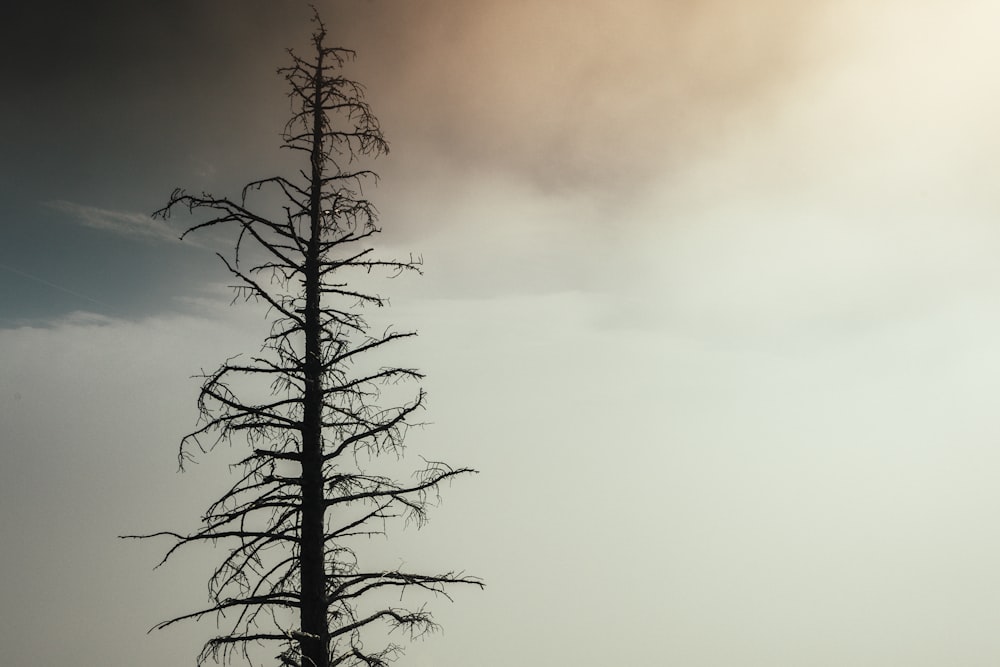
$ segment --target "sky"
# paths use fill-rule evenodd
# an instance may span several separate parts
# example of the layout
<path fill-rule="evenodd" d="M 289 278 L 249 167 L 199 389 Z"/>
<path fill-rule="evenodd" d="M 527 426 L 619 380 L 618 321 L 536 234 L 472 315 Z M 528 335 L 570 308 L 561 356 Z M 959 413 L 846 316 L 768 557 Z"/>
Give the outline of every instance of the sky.
<path fill-rule="evenodd" d="M 386 282 L 390 321 L 421 333 L 401 354 L 428 374 L 429 425 L 409 438 L 411 452 L 480 470 L 450 487 L 428 525 L 377 544 L 380 556 L 433 570 L 462 569 L 488 585 L 433 608 L 445 631 L 411 646 L 400 664 L 462 666 L 656 664 L 698 667 L 995 665 L 1000 659 L 1000 484 L 1000 431 L 994 406 L 1000 391 L 1000 202 L 992 185 L 1000 173 L 1000 49 L 993 34 L 1000 10 L 989 0 L 764 0 L 476 1 L 326 0 L 317 3 L 337 42 L 359 52 L 348 73 L 363 81 L 391 145 L 373 198 L 381 211 L 385 252 L 422 254 L 426 275 Z M 165 545 L 117 540 L 120 534 L 195 527 L 202 508 L 224 488 L 231 451 L 220 450 L 184 474 L 176 472 L 177 442 L 195 423 L 196 372 L 256 348 L 268 325 L 253 308 L 233 306 L 214 252 L 226 247 L 223 235 L 178 242 L 185 219 L 151 220 L 175 186 L 227 195 L 247 181 L 296 168 L 276 146 L 288 107 L 276 68 L 308 40 L 310 11 L 300 1 L 129 2 L 22 4 L 0 28 L 0 121 L 0 410 L 0 643 L 10 664 L 126 664 L 139 655 L 149 667 L 192 663 L 213 622 L 145 634 L 154 623 L 205 603 L 205 580 L 219 553 L 205 548 L 154 571 Z"/>

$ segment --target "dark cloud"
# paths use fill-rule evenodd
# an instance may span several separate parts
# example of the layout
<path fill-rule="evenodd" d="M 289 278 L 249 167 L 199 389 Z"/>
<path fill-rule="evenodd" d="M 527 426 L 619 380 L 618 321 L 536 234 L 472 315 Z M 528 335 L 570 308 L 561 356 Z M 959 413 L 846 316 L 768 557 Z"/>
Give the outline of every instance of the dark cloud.
<path fill-rule="evenodd" d="M 262 144 L 274 145 L 279 126 L 272 122 L 284 101 L 269 90 L 293 25 L 299 30 L 307 12 L 279 11 L 281 2 L 175 2 L 129 3 L 103 0 L 90 3 L 20 3 L 11 9 L 0 35 L 0 68 L 6 92 L 0 101 L 3 194 L 0 198 L 0 261 L 7 267 L 1 284 L 0 323 L 9 324 L 107 303 L 106 314 L 138 316 L 170 307 L 171 295 L 189 291 L 208 276 L 205 254 L 166 247 L 142 242 L 140 237 L 177 235 L 149 224 L 146 216 L 162 204 L 173 187 L 185 185 L 196 189 L 225 184 L 212 173 L 228 174 L 232 165 L 249 163 Z M 131 229 L 132 241 L 114 232 Z M 53 209 L 52 201 L 73 202 Z"/>
<path fill-rule="evenodd" d="M 261 115 L 254 93 L 278 63 L 287 31 L 280 28 L 292 18 L 274 10 L 275 3 L 191 3 L 122 3 L 108 1 L 50 6 L 22 5 L 16 20 L 5 24 L 3 74 L 9 93 L 2 108 L 2 122 L 14 131 L 7 133 L 4 167 L 31 191 L 59 189 L 58 198 L 104 205 L 135 198 L 126 194 L 161 178 L 175 177 L 209 146 L 224 144 L 238 154 L 248 134 L 258 134 Z M 266 67 L 254 63 L 259 57 L 269 61 Z"/>
<path fill-rule="evenodd" d="M 365 82 L 392 139 L 481 169 L 500 168 L 551 186 L 573 187 L 635 180 L 651 168 L 678 161 L 718 134 L 727 113 L 747 98 L 785 80 L 794 70 L 804 22 L 816 12 L 817 3 L 762 0 L 736 5 L 720 0 L 628 0 L 612 4 L 591 0 L 525 1 L 375 0 L 319 3 L 336 40 L 359 51 L 361 57 L 351 71 Z M 27 126 L 32 142 L 15 141 L 16 154 L 50 168 L 38 153 L 73 164 L 86 163 L 109 178 L 137 168 L 151 178 L 235 156 L 234 164 L 244 163 L 258 147 L 273 147 L 283 108 L 281 82 L 272 72 L 283 63 L 283 48 L 302 45 L 309 30 L 305 3 L 221 0 L 210 2 L 131 3 L 106 1 L 17 9 L 19 19 L 6 23 L 4 76 L 14 92 L 3 109 L 7 125 Z M 92 176 L 83 180 L 98 190 L 109 188 Z M 56 177 L 67 168 L 56 164 Z"/>
<path fill-rule="evenodd" d="M 404 219 L 403 240 L 442 222 L 438 203 L 466 186 L 465 177 L 499 173 L 534 192 L 617 195 L 712 144 L 733 109 L 787 79 L 794 70 L 802 26 L 817 3 L 765 0 L 744 3 L 632 0 L 611 4 L 590 0 L 527 1 L 385 0 L 359 1 L 318 2 L 335 41 L 360 53 L 348 73 L 363 81 L 395 151 L 380 168 L 390 186 L 377 193 L 382 210 Z M 276 68 L 285 63 L 284 49 L 307 45 L 310 11 L 303 1 L 227 0 L 140 3 L 100 0 L 86 3 L 18 4 L 0 30 L 0 69 L 6 89 L 0 104 L 0 176 L 6 183 L 0 203 L 0 262 L 54 284 L 69 284 L 96 302 L 118 301 L 129 291 L 128 303 L 164 307 L 145 295 L 191 291 L 207 274 L 177 263 L 182 253 L 132 247 L 97 230 L 69 229 L 74 217 L 46 208 L 45 202 L 65 201 L 109 220 L 136 220 L 160 206 L 173 187 L 229 193 L 245 181 L 287 169 L 289 156 L 276 147 L 288 107 Z M 13 311 L 47 301 L 37 282 L 5 302 Z"/>

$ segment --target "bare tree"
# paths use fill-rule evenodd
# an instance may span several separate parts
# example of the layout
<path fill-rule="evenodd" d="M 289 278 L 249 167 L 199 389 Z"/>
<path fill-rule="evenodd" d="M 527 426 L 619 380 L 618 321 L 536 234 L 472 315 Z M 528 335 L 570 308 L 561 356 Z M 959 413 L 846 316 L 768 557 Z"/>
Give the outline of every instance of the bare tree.
<path fill-rule="evenodd" d="M 256 654 L 258 645 L 279 644 L 281 664 L 314 667 L 387 665 L 401 650 L 389 632 L 418 636 L 437 627 L 424 605 L 427 594 L 445 596 L 452 583 L 482 587 L 481 580 L 453 571 L 430 575 L 369 565 L 357 540 L 384 533 L 391 518 L 422 523 L 443 482 L 472 470 L 429 461 L 406 483 L 387 470 L 402 453 L 404 437 L 424 404 L 424 390 L 413 388 L 396 407 L 379 407 L 380 400 L 423 377 L 413 368 L 374 365 L 385 347 L 415 334 L 391 330 L 373 334 L 363 309 L 387 305 L 385 299 L 361 285 L 372 271 L 393 274 L 420 270 L 420 260 L 379 260 L 370 243 L 377 229 L 375 209 L 363 193 L 363 185 L 377 176 L 360 163 L 389 151 L 360 84 L 342 76 L 342 67 L 355 53 L 326 45 L 326 27 L 316 15 L 311 58 L 303 59 L 290 50 L 291 64 L 279 71 L 289 85 L 293 114 L 284 131 L 284 147 L 308 157 L 308 166 L 292 178 L 273 176 L 247 184 L 238 199 L 175 191 L 158 215 L 167 218 L 178 208 L 202 217 L 183 236 L 208 228 L 230 227 L 236 237 L 233 253 L 219 256 L 234 279 L 238 298 L 264 303 L 273 323 L 258 354 L 229 359 L 213 372 L 204 374 L 198 401 L 202 422 L 180 443 L 179 464 L 224 442 L 246 443 L 246 456 L 236 464 L 239 480 L 206 510 L 200 529 L 189 534 L 166 531 L 137 537 L 169 536 L 176 540 L 163 562 L 182 547 L 204 542 L 227 545 L 226 554 L 209 580 L 210 606 L 156 625 L 161 629 L 183 620 L 218 615 L 227 631 L 206 643 L 198 663 Z M 265 214 L 254 202 L 274 195 L 282 205 Z"/>

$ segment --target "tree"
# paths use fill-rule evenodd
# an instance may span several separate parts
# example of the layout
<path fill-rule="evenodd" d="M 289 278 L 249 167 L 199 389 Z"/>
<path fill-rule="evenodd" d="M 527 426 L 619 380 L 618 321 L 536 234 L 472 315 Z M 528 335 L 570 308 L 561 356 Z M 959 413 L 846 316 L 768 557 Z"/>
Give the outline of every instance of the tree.
<path fill-rule="evenodd" d="M 166 531 L 136 537 L 169 536 L 176 540 L 161 562 L 183 547 L 205 542 L 225 544 L 228 552 L 209 579 L 210 607 L 160 623 L 156 628 L 211 615 L 228 618 L 227 632 L 207 641 L 198 660 L 226 661 L 241 653 L 249 660 L 257 645 L 281 644 L 280 664 L 315 667 L 387 665 L 402 649 L 386 634 L 398 629 L 416 637 L 437 627 L 425 606 L 403 607 L 416 594 L 449 596 L 445 589 L 455 584 L 483 587 L 480 580 L 455 571 L 427 574 L 369 565 L 358 540 L 384 534 L 391 519 L 422 523 L 443 482 L 474 471 L 429 461 L 406 483 L 385 469 L 402 455 L 404 437 L 424 405 L 423 389 L 408 390 L 406 401 L 380 408 L 380 400 L 423 378 L 415 368 L 375 365 L 386 347 L 416 334 L 391 329 L 375 334 L 364 317 L 365 308 L 386 306 L 387 301 L 362 283 L 371 272 L 386 271 L 390 276 L 420 270 L 420 260 L 379 260 L 370 241 L 379 231 L 376 210 L 362 189 L 378 176 L 360 162 L 388 153 L 388 145 L 358 83 L 342 76 L 342 68 L 355 52 L 326 45 L 327 29 L 316 14 L 311 57 L 305 60 L 290 50 L 291 64 L 279 70 L 289 86 L 293 113 L 283 132 L 283 147 L 308 157 L 308 166 L 292 178 L 273 176 L 248 183 L 236 199 L 175 190 L 158 216 L 166 218 L 179 209 L 201 217 L 181 237 L 209 228 L 232 227 L 236 237 L 231 255 L 217 254 L 236 283 L 237 298 L 266 304 L 272 325 L 260 351 L 247 358 L 233 357 L 203 377 L 198 400 L 201 420 L 196 430 L 181 440 L 179 465 L 223 442 L 246 444 L 246 456 L 237 462 L 238 480 L 207 509 L 200 529 L 190 533 Z M 281 199 L 281 207 L 270 211 L 257 200 L 269 194 Z"/>

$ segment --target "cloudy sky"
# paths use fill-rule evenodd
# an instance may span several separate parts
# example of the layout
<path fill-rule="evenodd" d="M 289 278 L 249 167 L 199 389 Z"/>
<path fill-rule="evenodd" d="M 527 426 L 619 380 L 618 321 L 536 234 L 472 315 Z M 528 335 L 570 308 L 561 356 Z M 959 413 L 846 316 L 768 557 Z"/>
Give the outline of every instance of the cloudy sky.
<path fill-rule="evenodd" d="M 407 664 L 457 666 L 659 664 L 698 667 L 995 665 L 1000 659 L 1000 430 L 994 406 L 1000 394 L 1000 149 L 999 8 L 989 0 L 745 0 L 504 0 L 324 0 L 318 3 L 338 42 L 360 53 L 349 72 L 364 82 L 392 146 L 377 193 L 386 251 L 422 253 L 427 275 L 388 283 L 394 323 L 420 331 L 405 361 L 427 371 L 432 426 L 411 438 L 412 451 L 482 470 L 451 488 L 429 526 L 379 545 L 390 558 L 435 569 L 461 568 L 485 578 L 489 588 L 435 608 L 445 632 L 410 648 Z M 256 346 L 267 325 L 253 309 L 231 307 L 214 253 L 225 239 L 175 240 L 185 220 L 150 220 L 175 186 L 228 194 L 244 182 L 295 167 L 276 145 L 288 104 L 275 69 L 309 36 L 308 11 L 299 1 L 127 2 L 21 4 L 0 27 L 0 121 L 0 536 L 0 643 L 9 664 L 191 664 L 212 623 L 144 634 L 156 622 L 204 603 L 204 578 L 217 555 L 206 549 L 153 572 L 163 545 L 118 541 L 117 534 L 194 526 L 201 509 L 225 485 L 227 450 L 182 475 L 176 471 L 176 442 L 195 422 L 195 372 Z"/>

